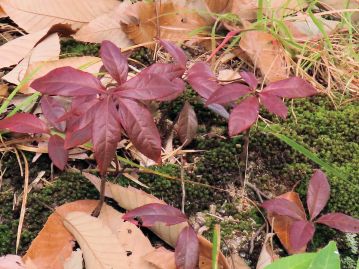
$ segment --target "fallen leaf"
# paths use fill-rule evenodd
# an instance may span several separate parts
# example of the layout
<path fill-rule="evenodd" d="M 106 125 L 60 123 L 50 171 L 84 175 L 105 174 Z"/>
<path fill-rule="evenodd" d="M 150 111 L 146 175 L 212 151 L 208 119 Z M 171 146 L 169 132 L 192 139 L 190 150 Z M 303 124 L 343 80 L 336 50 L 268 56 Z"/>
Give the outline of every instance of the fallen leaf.
<path fill-rule="evenodd" d="M 83 254 L 81 250 L 82 249 L 77 249 L 77 250 L 72 252 L 71 256 L 65 261 L 64 265 L 64 269 L 83 269 Z"/>
<path fill-rule="evenodd" d="M 267 81 L 272 82 L 288 78 L 289 73 L 288 64 L 285 53 L 279 41 L 274 38 L 271 34 L 264 32 L 255 30 L 251 31 L 244 32 L 239 44 L 240 48 L 249 56 L 253 63 L 255 67 L 259 68 L 263 76 Z"/>
<path fill-rule="evenodd" d="M 0 8 L 0 18 L 3 18 L 8 16 L 5 12 L 1 6 Z"/>
<path fill-rule="evenodd" d="M 162 3 L 159 12 L 159 18 L 158 16 L 160 35 L 161 39 L 167 39 L 177 41 L 181 41 L 194 37 L 189 34 L 195 30 L 208 26 L 208 23 L 198 14 L 194 11 L 188 10 L 187 8 L 178 6 L 171 3 Z M 126 33 L 129 38 L 137 44 L 153 41 L 157 34 L 157 29 L 156 8 L 155 3 L 143 2 L 138 2 L 131 6 L 131 8 L 125 13 L 132 18 L 130 22 L 122 24 L 124 32 Z"/>
<path fill-rule="evenodd" d="M 291 254 L 300 253 L 305 251 L 306 247 L 304 247 L 299 250 L 294 250 L 290 242 L 290 229 L 292 224 L 295 220 L 289 217 L 272 213 L 268 213 L 268 218 L 271 225 L 273 225 L 273 228 L 276 234 L 280 240 L 282 244 L 289 254 Z M 277 198 L 281 198 L 286 199 L 293 202 L 304 212 L 305 212 L 303 205 L 297 192 L 288 192 L 284 194 L 277 197 Z"/>
<path fill-rule="evenodd" d="M 24 264 L 20 256 L 14 255 L 8 255 L 0 257 L 0 269 L 25 269 L 25 268 Z"/>
<path fill-rule="evenodd" d="M 69 0 L 54 0 L 50 1 L 42 0 L 29 0 L 25 1 L 21 0 L 2 0 L 1 6 L 13 21 L 27 32 L 31 33 L 36 32 L 60 23 L 65 24 L 70 24 L 75 29 L 77 29 L 101 15 L 112 10 L 118 3 L 116 0 L 79 0 L 75 1 Z"/>
<path fill-rule="evenodd" d="M 47 37 L 37 45 L 30 51 L 28 56 L 27 56 L 10 72 L 3 77 L 3 79 L 13 84 L 18 85 L 24 78 L 28 68 L 33 63 L 41 61 L 45 61 L 58 60 L 60 53 L 60 41 L 59 37 L 57 33 L 53 33 Z"/>
<path fill-rule="evenodd" d="M 229 12 L 231 9 L 233 4 L 238 1 L 228 0 L 204 0 L 205 4 L 206 2 L 207 7 L 211 12 L 220 14 Z"/>
<path fill-rule="evenodd" d="M 359 2 L 356 0 L 321 0 L 320 3 L 322 5 L 329 10 L 340 10 L 348 8 L 351 9 L 358 9 L 359 7 Z M 351 18 L 353 22 L 357 22 L 359 19 L 359 14 L 358 10 L 357 10 L 353 12 L 353 14 Z"/>
<path fill-rule="evenodd" d="M 105 40 L 109 40 L 121 48 L 125 48 L 131 46 L 132 42 L 128 39 L 127 35 L 123 31 L 121 26 L 121 22 L 126 22 L 125 17 L 126 17 L 125 12 L 131 3 L 130 1 L 124 1 L 119 3 L 115 10 L 97 17 L 81 28 L 73 37 L 79 41 L 96 43 L 100 43 Z"/>
<path fill-rule="evenodd" d="M 98 202 L 94 200 L 81 200 L 65 204 L 57 208 L 55 212 L 49 217 L 43 228 L 38 235 L 32 242 L 27 252 L 23 258 L 26 264 L 27 260 L 29 260 L 39 268 L 58 269 L 63 269 L 64 261 L 71 256 L 74 238 L 66 229 L 63 224 L 62 219 L 64 217 L 70 212 L 77 211 L 81 211 L 90 214 L 95 208 Z"/>
<path fill-rule="evenodd" d="M 153 264 L 156 268 L 161 269 L 176 269 L 175 258 L 174 252 L 170 251 L 163 247 L 162 247 L 155 249 L 147 254 L 143 257 L 145 260 L 151 264 Z"/>
<path fill-rule="evenodd" d="M 198 236 L 199 246 L 199 268 L 202 269 L 211 269 L 212 267 L 212 243 L 207 240 L 207 239 L 200 235 Z M 218 258 L 218 262 L 219 268 L 226 269 L 227 269 L 231 268 L 226 258 L 223 254 L 222 252 L 219 252 Z"/>
<path fill-rule="evenodd" d="M 63 223 L 67 229 L 76 239 L 82 250 L 86 266 L 87 269 L 110 268 L 115 269 L 130 268 L 126 258 L 127 256 L 126 252 L 121 246 L 117 236 L 113 233 L 109 227 L 105 225 L 101 219 L 93 217 L 90 215 L 83 212 L 72 212 L 67 214 Z M 99 242 L 105 242 L 105 244 L 99 244 Z"/>
<path fill-rule="evenodd" d="M 8 85 L 6 84 L 0 84 L 0 96 L 3 97 L 7 97 L 9 93 L 8 90 Z"/>
<path fill-rule="evenodd" d="M 183 147 L 191 143 L 192 141 L 195 137 L 197 133 L 198 126 L 198 122 L 196 114 L 192 106 L 186 101 L 179 115 L 176 126 L 176 130 L 181 142 L 183 145 Z"/>
<path fill-rule="evenodd" d="M 49 27 L 40 31 L 25 35 L 12 40 L 6 43 L 0 47 L 0 68 L 8 67 L 15 64 L 19 62 L 29 54 L 33 48 L 49 31 Z"/>
<path fill-rule="evenodd" d="M 270 243 L 274 234 L 267 234 L 264 242 L 262 248 L 256 267 L 256 269 L 263 269 L 268 265 L 272 263 L 277 259 L 280 257 L 278 255 L 274 253 L 272 246 Z"/>
<path fill-rule="evenodd" d="M 321 39 L 323 36 L 322 32 L 308 15 L 302 14 L 303 15 L 298 15 L 294 17 L 287 17 L 284 23 L 285 23 L 291 33 L 296 40 L 300 42 L 315 41 Z M 316 18 L 321 21 L 324 27 L 324 31 L 329 35 L 333 33 L 340 21 L 329 20 L 318 17 L 320 18 Z"/>
<path fill-rule="evenodd" d="M 33 73 L 37 69 L 38 69 L 29 81 L 29 82 L 25 84 L 20 88 L 20 92 L 26 94 L 30 94 L 36 92 L 36 91 L 28 86 L 36 79 L 41 77 L 45 75 L 49 72 L 57 68 L 68 66 L 75 68 L 80 68 L 84 71 L 91 73 L 98 73 L 102 65 L 100 58 L 91 56 L 83 56 L 81 57 L 71 57 L 53 61 L 37 62 L 30 65 L 26 72 L 25 77 L 26 77 Z"/>
<path fill-rule="evenodd" d="M 230 254 L 232 255 L 228 257 L 227 260 L 229 264 L 231 269 L 250 269 L 250 268 L 241 257 L 237 254 Z M 210 269 L 210 267 L 207 268 Z"/>

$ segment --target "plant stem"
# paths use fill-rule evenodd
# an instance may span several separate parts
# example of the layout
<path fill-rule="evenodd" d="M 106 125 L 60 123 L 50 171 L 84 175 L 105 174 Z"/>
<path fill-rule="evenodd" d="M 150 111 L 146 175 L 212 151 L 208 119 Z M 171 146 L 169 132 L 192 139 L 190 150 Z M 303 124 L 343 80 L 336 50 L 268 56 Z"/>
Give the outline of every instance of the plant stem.
<path fill-rule="evenodd" d="M 94 211 L 93 210 L 92 216 L 97 217 L 99 216 L 103 205 L 104 204 L 105 196 L 106 179 L 103 175 L 101 178 L 100 195 L 99 203 L 98 204 Z"/>

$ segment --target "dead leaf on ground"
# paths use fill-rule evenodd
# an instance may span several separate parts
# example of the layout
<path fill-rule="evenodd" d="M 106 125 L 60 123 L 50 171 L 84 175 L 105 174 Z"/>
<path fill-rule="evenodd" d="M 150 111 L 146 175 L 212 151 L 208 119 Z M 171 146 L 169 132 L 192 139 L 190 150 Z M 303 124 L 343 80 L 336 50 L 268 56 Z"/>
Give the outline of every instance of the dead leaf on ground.
<path fill-rule="evenodd" d="M 123 1 L 112 11 L 108 13 L 101 15 L 82 27 L 74 36 L 75 39 L 85 42 L 100 43 L 104 40 L 108 40 L 111 41 L 121 48 L 125 48 L 130 46 L 133 44 L 126 35 L 123 31 L 121 26 L 121 22 L 126 22 L 126 17 L 127 17 L 125 12 L 129 7 L 132 3 L 129 1 Z"/>
<path fill-rule="evenodd" d="M 0 8 L 0 18 L 3 18 L 8 16 L 5 12 L 1 6 Z"/>
<path fill-rule="evenodd" d="M 66 23 L 71 25 L 73 29 L 77 29 L 101 15 L 112 10 L 119 2 L 115 0 L 57 0 L 47 1 L 41 0 L 2 0 L 1 6 L 12 20 L 23 29 L 30 33 L 36 32 L 52 26 L 59 23 Z"/>
<path fill-rule="evenodd" d="M 156 249 L 155 249 L 144 256 L 145 260 L 159 269 L 176 269 L 175 258 L 174 252 L 166 249 L 167 248 L 161 247 Z"/>
<path fill-rule="evenodd" d="M 18 85 L 25 76 L 27 70 L 29 66 L 33 63 L 41 61 L 50 61 L 59 59 L 60 51 L 60 41 L 59 37 L 57 33 L 53 33 L 47 37 L 43 40 L 31 50 L 27 56 L 10 72 L 3 77 L 3 79 L 13 84 Z"/>
<path fill-rule="evenodd" d="M 198 14 L 194 11 L 187 8 L 178 6 L 172 3 L 163 3 L 160 8 L 158 22 L 159 20 L 160 37 L 163 39 L 167 39 L 175 41 L 183 41 L 192 38 L 191 32 L 202 28 L 208 26 L 208 23 Z M 122 24 L 124 32 L 126 33 L 129 38 L 137 44 L 153 41 L 157 34 L 157 29 L 156 8 L 155 3 L 143 2 L 138 2 L 131 6 L 131 8 L 126 13 L 130 18 L 131 22 Z"/>
<path fill-rule="evenodd" d="M 231 256 L 227 258 L 227 260 L 229 264 L 231 269 L 250 269 L 250 268 L 238 254 L 232 254 Z"/>
<path fill-rule="evenodd" d="M 40 31 L 22 36 L 12 40 L 6 43 L 0 47 L 0 68 L 8 67 L 15 64 L 19 62 L 24 58 L 29 55 L 29 54 L 33 48 L 48 32 L 50 28 L 47 28 Z"/>
<path fill-rule="evenodd" d="M 320 39 L 324 36 L 321 31 L 309 16 L 305 14 L 301 14 L 294 17 L 287 17 L 285 23 L 295 40 L 303 42 L 310 41 L 315 41 Z M 329 20 L 321 18 L 316 18 L 321 21 L 324 27 L 325 32 L 329 35 L 333 33 L 340 21 Z"/>
<path fill-rule="evenodd" d="M 66 216 L 69 212 L 80 211 L 90 214 L 96 206 L 98 202 L 94 200 L 80 200 L 57 207 L 55 213 L 51 214 L 43 228 L 38 235 L 33 241 L 24 257 L 24 261 L 31 260 L 33 264 L 39 268 L 58 269 L 63 269 L 64 261 L 72 254 L 73 242 L 74 238 L 63 225 L 62 216 Z"/>
<path fill-rule="evenodd" d="M 81 250 L 82 249 L 77 249 L 77 250 L 72 252 L 71 256 L 65 261 L 64 265 L 64 269 L 83 269 L 83 254 Z"/>
<path fill-rule="evenodd" d="M 24 76 L 28 76 L 32 73 L 38 68 L 40 68 L 27 83 L 22 86 L 19 91 L 25 94 L 30 94 L 35 92 L 35 90 L 29 87 L 32 81 L 46 74 L 52 70 L 60 67 L 69 66 L 76 68 L 82 67 L 82 70 L 91 73 L 98 73 L 102 65 L 101 59 L 97 57 L 89 56 L 84 56 L 80 57 L 71 57 L 58 60 L 51 61 L 37 62 L 32 63 L 26 72 Z"/>
<path fill-rule="evenodd" d="M 279 215 L 274 213 L 268 212 L 268 219 L 271 225 L 273 224 L 273 229 L 280 240 L 282 244 L 289 254 L 301 253 L 305 251 L 306 250 L 306 246 L 305 246 L 299 250 L 295 251 L 293 249 L 291 245 L 289 239 L 291 223 L 292 224 L 294 220 L 291 218 L 287 216 Z M 286 199 L 295 203 L 300 207 L 303 212 L 305 212 L 303 205 L 297 192 L 288 192 L 284 194 L 277 197 L 277 198 L 281 198 Z"/>
<path fill-rule="evenodd" d="M 280 257 L 278 255 L 274 253 L 271 243 L 272 238 L 274 234 L 267 234 L 264 242 L 262 248 L 256 267 L 256 269 L 265 269 L 267 265 L 271 264 L 272 263 Z"/>
<path fill-rule="evenodd" d="M 342 10 L 347 8 L 352 9 L 358 9 L 359 7 L 359 2 L 356 0 L 320 0 L 319 3 L 323 5 L 326 9 L 331 10 Z M 359 11 L 355 11 L 352 16 L 351 18 L 353 22 L 358 22 L 359 20 Z M 342 11 L 339 15 L 343 15 Z M 346 4 L 349 3 L 349 5 Z"/>
<path fill-rule="evenodd" d="M 0 269 L 25 269 L 25 267 L 21 257 L 16 255 L 8 255 L 0 257 Z"/>
<path fill-rule="evenodd" d="M 111 268 L 113 269 L 130 268 L 127 262 L 127 255 L 125 251 L 121 246 L 117 237 L 108 226 L 105 225 L 102 220 L 83 212 L 72 212 L 67 214 L 63 223 L 67 229 L 76 239 L 82 250 L 86 266 L 86 269 Z M 98 242 L 106 242 L 105 244 L 101 244 Z"/>
<path fill-rule="evenodd" d="M 179 115 L 176 125 L 176 130 L 181 142 L 183 145 L 183 147 L 191 143 L 192 141 L 195 137 L 197 133 L 198 126 L 198 122 L 196 114 L 193 108 L 190 104 L 190 103 L 186 101 Z"/>
<path fill-rule="evenodd" d="M 277 39 L 275 39 L 271 34 L 261 31 L 256 30 L 245 32 L 242 37 L 239 44 L 240 48 L 249 56 L 255 67 L 259 68 L 263 76 L 267 81 L 272 82 L 284 79 L 288 77 L 289 73 L 288 62 L 287 57 L 283 48 Z"/>
<path fill-rule="evenodd" d="M 6 84 L 0 84 L 0 96 L 3 97 L 7 97 L 9 93 L 8 90 L 8 85 Z"/>

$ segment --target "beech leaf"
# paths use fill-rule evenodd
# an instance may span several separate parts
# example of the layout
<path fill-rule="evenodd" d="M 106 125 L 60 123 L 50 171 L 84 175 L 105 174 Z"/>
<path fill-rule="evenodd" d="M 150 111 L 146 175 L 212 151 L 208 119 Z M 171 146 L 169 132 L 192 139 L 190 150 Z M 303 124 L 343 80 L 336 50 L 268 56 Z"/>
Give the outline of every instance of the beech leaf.
<path fill-rule="evenodd" d="M 127 79 L 128 70 L 128 66 L 127 57 L 121 53 L 120 49 L 113 43 L 110 41 L 106 40 L 101 43 L 100 54 L 103 63 L 106 69 L 113 78 L 120 84 L 124 83 Z"/>
<path fill-rule="evenodd" d="M 359 220 L 350 216 L 346 215 L 342 213 L 330 213 L 320 217 L 320 218 L 316 220 L 316 223 L 319 223 L 324 224 L 330 227 L 338 230 L 343 232 L 354 233 L 359 233 Z"/>
<path fill-rule="evenodd" d="M 113 100 L 110 95 L 103 100 L 96 106 L 96 111 L 94 117 L 92 129 L 92 139 L 94 146 L 95 157 L 101 174 L 105 174 L 110 164 L 114 157 L 121 134 L 121 128 L 117 109 Z"/>
<path fill-rule="evenodd" d="M 267 93 L 281 97 L 286 98 L 297 98 L 308 97 L 317 94 L 317 92 L 315 88 L 308 82 L 301 78 L 297 77 L 293 77 L 279 81 L 271 83 L 265 88 L 263 89 L 262 93 Z"/>
<path fill-rule="evenodd" d="M 147 204 L 132 210 L 124 215 L 123 219 L 131 222 L 137 225 L 139 222 L 135 219 L 139 217 L 141 225 L 145 227 L 149 227 L 153 226 L 157 222 L 162 222 L 168 225 L 173 225 L 178 224 L 183 222 L 187 222 L 187 217 L 180 210 L 169 205 L 162 204 L 156 203 L 150 203 L 152 204 Z"/>
<path fill-rule="evenodd" d="M 294 250 L 299 250 L 307 245 L 310 240 L 312 239 L 315 232 L 315 228 L 313 224 L 313 223 L 303 220 L 298 220 L 300 221 L 296 221 L 291 225 L 290 232 L 290 241 L 292 246 Z"/>
<path fill-rule="evenodd" d="M 256 121 L 258 117 L 259 111 L 259 103 L 257 97 L 253 96 L 248 97 L 239 104 L 231 111 L 228 124 L 229 130 L 229 135 L 232 136 L 236 135 L 246 130 L 252 126 Z"/>
<path fill-rule="evenodd" d="M 179 235 L 177 241 L 175 249 L 175 257 L 176 267 L 179 269 L 194 269 L 198 267 L 199 255 L 199 244 L 197 236 L 195 232 L 192 227 L 188 226 L 183 229 Z"/>
<path fill-rule="evenodd" d="M 198 123 L 196 114 L 192 106 L 187 102 L 185 102 L 185 104 L 182 109 L 179 115 L 177 122 L 177 127 L 176 129 L 181 142 L 184 146 L 190 144 L 196 135 L 198 127 Z"/>
<path fill-rule="evenodd" d="M 13 132 L 24 133 L 32 133 L 36 134 L 47 133 L 49 132 L 48 128 L 44 122 L 37 117 L 32 114 L 28 113 L 18 113 L 10 117 L 0 120 L 0 129 L 7 129 Z"/>
<path fill-rule="evenodd" d="M 0 269 L 26 269 L 26 268 L 20 256 L 14 255 L 8 255 L 4 256 L 1 256 L 0 259 Z"/>
<path fill-rule="evenodd" d="M 71 67 L 61 67 L 51 71 L 44 76 L 33 81 L 30 86 L 36 90 L 44 94 L 52 95 L 71 96 L 83 96 L 96 94 L 104 92 L 104 89 L 100 81 L 95 77 L 87 72 L 81 71 Z"/>
<path fill-rule="evenodd" d="M 282 215 L 288 216 L 294 219 L 299 220 L 304 220 L 306 219 L 305 212 L 293 202 L 283 198 L 273 198 L 275 199 L 268 200 L 263 203 L 262 202 L 262 207 L 269 211 Z"/>
<path fill-rule="evenodd" d="M 307 194 L 307 205 L 311 219 L 312 220 L 319 215 L 319 214 L 325 206 L 327 203 L 330 197 L 330 186 L 327 179 L 325 174 L 320 170 L 316 170 L 311 179 L 309 183 Z"/>
<path fill-rule="evenodd" d="M 119 111 L 120 121 L 122 126 L 125 130 L 131 141 L 138 150 L 147 157 L 157 162 L 161 162 L 161 142 L 160 135 L 154 122 L 151 114 L 145 106 L 133 100 L 125 98 L 118 98 L 119 107 Z"/>
<path fill-rule="evenodd" d="M 218 104 L 226 104 L 230 102 L 235 101 L 241 97 L 251 92 L 250 88 L 248 86 L 238 83 L 233 83 L 222 86 L 221 86 L 212 94 L 210 96 L 206 104 L 207 105 L 215 103 Z"/>
<path fill-rule="evenodd" d="M 58 167 L 62 171 L 65 167 L 67 163 L 68 159 L 68 153 L 67 149 L 64 148 L 64 139 L 57 135 L 54 135 L 50 137 L 48 144 L 48 153 L 50 158 L 56 167 Z"/>
<path fill-rule="evenodd" d="M 259 94 L 260 101 L 263 106 L 270 112 L 275 114 L 280 117 L 284 119 L 287 117 L 288 113 L 288 108 L 280 97 L 264 92 Z"/>

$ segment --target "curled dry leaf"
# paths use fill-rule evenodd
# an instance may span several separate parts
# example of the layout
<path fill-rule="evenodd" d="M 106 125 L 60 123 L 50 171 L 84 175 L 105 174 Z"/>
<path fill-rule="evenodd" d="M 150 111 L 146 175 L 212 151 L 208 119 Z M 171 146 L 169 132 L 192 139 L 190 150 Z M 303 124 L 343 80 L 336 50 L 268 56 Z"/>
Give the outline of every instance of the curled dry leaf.
<path fill-rule="evenodd" d="M 79 0 L 75 2 L 71 0 L 54 0 L 50 1 L 38 0 L 29 0 L 25 1 L 21 0 L 2 0 L 1 6 L 13 21 L 27 32 L 32 33 L 60 23 L 65 24 L 70 24 L 75 29 L 77 29 L 104 13 L 111 11 L 118 3 L 116 0 Z"/>
<path fill-rule="evenodd" d="M 38 235 L 33 241 L 24 257 L 25 264 L 30 260 L 32 263 L 39 268 L 58 269 L 63 269 L 64 261 L 72 254 L 73 242 L 74 238 L 67 230 L 64 226 L 62 220 L 69 212 L 80 211 L 90 214 L 95 208 L 98 202 L 94 200 L 81 200 L 65 204 L 57 208 L 55 212 L 49 217 L 43 228 Z"/>
<path fill-rule="evenodd" d="M 25 77 L 33 73 L 37 70 L 36 72 L 29 81 L 29 82 L 25 84 L 20 88 L 20 92 L 26 94 L 34 93 L 36 91 L 28 86 L 36 79 L 41 77 L 45 75 L 49 72 L 57 68 L 68 66 L 75 68 L 80 68 L 84 71 L 91 73 L 98 73 L 102 65 L 101 59 L 97 57 L 89 56 L 83 56 L 81 57 L 71 57 L 58 60 L 41 62 L 37 62 L 30 65 L 26 72 Z"/>
<path fill-rule="evenodd" d="M 182 144 L 185 146 L 191 143 L 191 141 L 195 138 L 197 131 L 198 127 L 198 123 L 196 114 L 192 106 L 186 101 L 179 115 L 177 122 L 176 130 Z"/>
<path fill-rule="evenodd" d="M 60 42 L 59 37 L 57 33 L 53 33 L 47 37 L 38 44 L 30 51 L 28 53 L 26 57 L 13 69 L 3 77 L 3 79 L 16 85 L 17 85 L 22 81 L 26 74 L 27 70 L 31 64 L 36 62 L 43 61 L 58 60 L 60 53 Z"/>
<path fill-rule="evenodd" d="M 90 215 L 83 212 L 72 212 L 67 214 L 63 223 L 69 232 L 75 237 L 83 252 L 85 263 L 87 269 L 110 268 L 115 269 L 126 268 L 130 268 L 128 262 L 126 251 L 121 246 L 119 240 L 109 227 L 105 225 L 101 219 L 93 217 Z M 106 242 L 106 244 L 99 244 L 99 242 Z"/>
<path fill-rule="evenodd" d="M 182 41 L 193 37 L 190 35 L 191 31 L 197 30 L 209 25 L 198 13 L 185 7 L 180 7 L 170 2 L 161 4 L 159 11 L 158 22 L 159 20 L 160 37 L 163 39 Z M 127 11 L 127 15 L 131 17 L 130 22 L 122 24 L 124 32 L 126 33 L 129 38 L 137 44 L 148 42 L 153 40 L 157 35 L 156 16 L 156 7 L 154 2 L 137 2 Z"/>
<path fill-rule="evenodd" d="M 82 27 L 80 29 L 74 36 L 75 39 L 85 42 L 100 43 L 105 40 L 109 40 L 121 48 L 130 47 L 132 43 L 123 31 L 120 23 L 128 21 L 125 11 L 130 7 L 131 3 L 130 1 L 122 1 L 124 2 L 119 2 L 115 9 L 107 13 L 97 17 Z"/>
<path fill-rule="evenodd" d="M 0 257 L 0 269 L 25 269 L 25 266 L 23 262 L 21 257 L 16 255 L 8 255 Z"/>
<path fill-rule="evenodd" d="M 26 35 L 20 37 L 12 40 L 6 43 L 0 47 L 0 68 L 7 67 L 18 63 L 30 53 L 33 48 L 48 32 L 50 28 L 48 28 Z"/>
<path fill-rule="evenodd" d="M 271 244 L 271 241 L 274 234 L 267 234 L 260 253 L 256 267 L 256 269 L 263 269 L 268 265 L 272 263 L 277 259 L 280 257 L 278 255 L 274 253 L 273 248 Z"/>
<path fill-rule="evenodd" d="M 256 30 L 244 32 L 239 44 L 240 48 L 249 56 L 255 67 L 259 68 L 263 76 L 267 81 L 272 82 L 288 78 L 289 73 L 288 66 L 289 64 L 286 57 L 284 50 L 278 40 L 274 38 L 271 34 Z"/>

